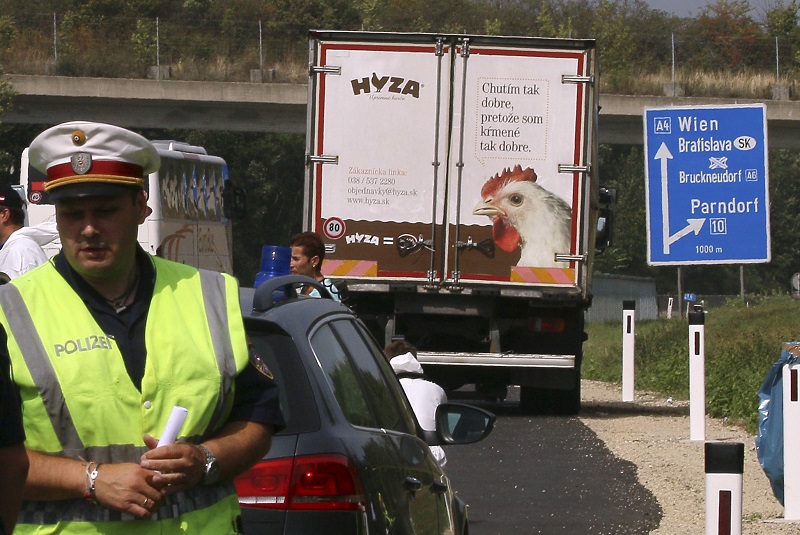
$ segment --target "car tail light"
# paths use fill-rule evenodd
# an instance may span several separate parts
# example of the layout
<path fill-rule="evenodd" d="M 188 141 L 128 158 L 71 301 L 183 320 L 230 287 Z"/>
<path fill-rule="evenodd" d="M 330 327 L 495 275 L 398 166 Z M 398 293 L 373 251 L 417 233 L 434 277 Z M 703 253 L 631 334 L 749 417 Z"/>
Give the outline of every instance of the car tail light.
<path fill-rule="evenodd" d="M 366 498 L 355 468 L 345 456 L 332 454 L 325 454 L 265 460 L 259 463 L 246 473 L 236 478 L 235 482 L 240 504 L 244 506 L 284 510 L 324 510 L 353 511 L 362 510 L 365 506 Z"/>
<path fill-rule="evenodd" d="M 566 326 L 565 320 L 561 318 L 532 318 L 529 323 L 529 330 L 542 333 L 561 333 L 565 332 Z"/>

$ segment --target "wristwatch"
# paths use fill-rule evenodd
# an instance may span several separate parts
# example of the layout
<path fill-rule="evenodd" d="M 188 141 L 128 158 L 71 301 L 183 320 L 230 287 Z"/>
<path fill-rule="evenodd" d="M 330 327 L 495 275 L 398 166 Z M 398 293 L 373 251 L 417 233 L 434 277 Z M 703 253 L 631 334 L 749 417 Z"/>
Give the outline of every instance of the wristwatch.
<path fill-rule="evenodd" d="M 199 446 L 203 451 L 205 455 L 205 465 L 204 474 L 201 483 L 205 485 L 209 485 L 217 482 L 219 478 L 219 465 L 217 459 L 209 449 L 201 443 Z"/>

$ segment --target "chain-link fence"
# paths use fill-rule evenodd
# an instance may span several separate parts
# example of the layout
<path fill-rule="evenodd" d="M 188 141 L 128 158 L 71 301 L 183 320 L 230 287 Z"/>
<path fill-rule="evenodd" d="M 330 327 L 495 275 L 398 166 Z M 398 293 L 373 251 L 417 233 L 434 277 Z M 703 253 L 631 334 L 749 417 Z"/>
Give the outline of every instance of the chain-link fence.
<path fill-rule="evenodd" d="M 8 47 L 0 56 L 4 71 L 9 74 L 31 74 L 85 77 L 144 78 L 167 78 L 187 80 L 252 81 L 255 73 L 272 81 L 306 81 L 307 46 L 305 42 L 296 42 L 265 35 L 260 21 L 230 21 L 147 19 L 132 20 L 128 17 L 104 17 L 88 20 L 77 17 L 41 14 L 15 21 L 15 28 Z"/>
<path fill-rule="evenodd" d="M 305 82 L 307 78 L 307 57 L 306 28 L 300 28 L 277 35 L 258 20 L 204 20 L 65 15 L 54 13 L 16 16 L 11 30 L 0 29 L 0 38 L 9 45 L 0 55 L 0 63 L 6 73 L 93 77 L 143 78 L 240 82 Z M 601 91 L 608 93 L 684 96 L 715 96 L 764 99 L 793 99 L 800 58 L 798 44 L 761 34 L 737 37 L 721 33 L 703 36 L 687 32 L 677 34 L 669 30 L 636 28 L 633 43 L 621 44 L 612 37 L 598 39 Z"/>

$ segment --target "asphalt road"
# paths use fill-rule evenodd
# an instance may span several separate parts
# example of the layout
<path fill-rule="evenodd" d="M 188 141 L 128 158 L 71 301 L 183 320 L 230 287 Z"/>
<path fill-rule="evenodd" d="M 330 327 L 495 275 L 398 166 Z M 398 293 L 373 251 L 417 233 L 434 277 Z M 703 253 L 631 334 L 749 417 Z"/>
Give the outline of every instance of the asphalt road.
<path fill-rule="evenodd" d="M 587 534 L 630 535 L 648 534 L 658 526 L 662 515 L 661 508 L 652 493 L 638 482 L 633 463 L 614 457 L 593 432 L 575 417 L 530 416 L 522 414 L 514 403 L 474 403 L 495 413 L 497 417 L 495 428 L 488 438 L 476 444 L 448 447 L 446 470 L 460 496 L 469 505 L 470 535 L 545 534 Z"/>

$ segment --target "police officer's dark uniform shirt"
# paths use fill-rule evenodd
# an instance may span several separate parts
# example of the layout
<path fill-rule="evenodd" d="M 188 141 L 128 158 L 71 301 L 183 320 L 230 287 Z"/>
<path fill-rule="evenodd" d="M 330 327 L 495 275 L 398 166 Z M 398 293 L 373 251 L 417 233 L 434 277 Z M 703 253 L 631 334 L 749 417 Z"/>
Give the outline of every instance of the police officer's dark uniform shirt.
<path fill-rule="evenodd" d="M 11 363 L 7 348 L 7 335 L 2 325 L 0 325 L 0 448 L 23 444 L 25 437 L 21 413 L 19 392 L 12 378 Z M 0 523 L 0 533 L 3 527 Z"/>
<path fill-rule="evenodd" d="M 134 302 L 119 313 L 97 292 L 76 273 L 61 252 L 54 257 L 55 268 L 83 300 L 105 334 L 114 339 L 123 357 L 127 371 L 132 381 L 140 391 L 146 361 L 145 330 L 147 316 L 155 285 L 155 268 L 147 253 L 142 248 L 137 248 L 137 262 L 139 270 L 139 279 Z M 274 434 L 285 426 L 284 419 L 279 404 L 278 387 L 274 380 L 260 372 L 251 363 L 235 379 L 234 403 L 228 421 L 249 421 L 271 426 Z"/>

